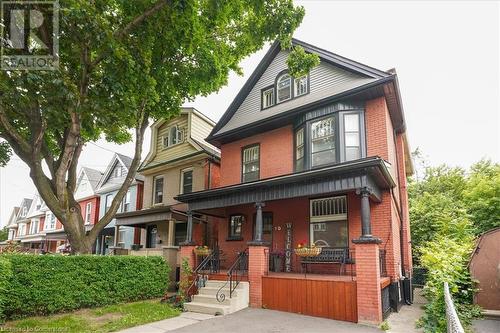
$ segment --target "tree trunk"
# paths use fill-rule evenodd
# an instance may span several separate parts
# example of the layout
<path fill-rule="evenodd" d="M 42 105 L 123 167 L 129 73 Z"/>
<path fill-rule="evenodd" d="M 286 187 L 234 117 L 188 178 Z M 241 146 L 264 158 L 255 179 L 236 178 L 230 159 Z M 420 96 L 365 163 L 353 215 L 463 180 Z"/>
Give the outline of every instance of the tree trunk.
<path fill-rule="evenodd" d="M 90 237 L 86 235 L 83 218 L 81 214 L 79 209 L 71 211 L 67 215 L 67 221 L 61 221 L 64 226 L 69 242 L 71 246 L 71 250 L 73 254 L 91 254 L 95 240 Z"/>

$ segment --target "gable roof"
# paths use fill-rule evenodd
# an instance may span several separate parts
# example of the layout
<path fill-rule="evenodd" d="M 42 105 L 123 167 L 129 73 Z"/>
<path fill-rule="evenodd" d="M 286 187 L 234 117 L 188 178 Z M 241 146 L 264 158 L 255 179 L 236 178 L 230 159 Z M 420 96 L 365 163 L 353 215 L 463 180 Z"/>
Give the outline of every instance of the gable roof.
<path fill-rule="evenodd" d="M 102 193 L 108 190 L 112 190 L 116 188 L 121 186 L 121 184 L 114 184 L 107 186 L 106 182 L 108 181 L 115 166 L 115 165 L 119 164 L 125 168 L 127 173 L 128 172 L 132 163 L 133 159 L 123 154 L 115 153 L 112 158 L 107 167 L 103 175 L 100 179 L 96 192 Z M 137 173 L 135 179 L 142 181 L 143 177 Z M 126 175 L 123 175 L 123 179 L 124 179 Z"/>
<path fill-rule="evenodd" d="M 5 225 L 7 227 L 16 225 L 16 218 L 18 214 L 20 208 L 16 206 L 15 207 L 14 206 L 10 215 L 9 214 L 9 219 Z"/>
<path fill-rule="evenodd" d="M 32 199 L 27 198 L 23 198 L 23 199 L 19 207 L 19 209 L 18 213 L 16 217 L 16 221 L 25 220 L 28 214 L 28 212 L 30 208 L 33 201 Z M 26 208 L 26 216 L 21 216 L 22 213 L 24 208 Z"/>
<path fill-rule="evenodd" d="M 82 171 L 86 174 L 88 180 L 91 186 L 93 191 L 95 191 L 96 190 L 103 175 L 104 174 L 100 171 L 90 168 L 86 167 L 82 167 Z"/>
<path fill-rule="evenodd" d="M 218 148 L 205 141 L 205 136 L 209 133 L 216 123 L 201 112 L 192 107 L 182 107 L 180 112 L 177 116 L 166 119 L 160 119 L 154 122 L 151 126 L 151 138 L 150 149 L 146 157 L 141 164 L 139 168 L 139 171 L 150 169 L 162 165 L 170 163 L 173 161 L 177 162 L 185 158 L 191 157 L 195 154 L 200 154 L 205 153 L 218 160 L 220 159 L 220 152 Z M 158 141 L 158 137 L 163 127 L 179 121 L 181 117 L 187 115 L 187 135 L 185 135 L 185 141 L 193 147 L 192 151 L 183 151 L 184 155 L 171 158 L 162 157 L 161 163 L 158 163 L 157 156 L 159 152 Z M 199 120 L 195 123 L 204 123 L 203 129 L 207 129 L 206 132 L 202 132 L 199 125 L 196 130 L 193 129 L 195 120 Z"/>
<path fill-rule="evenodd" d="M 366 90 L 383 85 L 383 90 L 379 88 L 379 93 L 385 94 L 388 102 L 389 111 L 396 116 L 395 119 L 398 126 L 393 126 L 399 131 L 404 131 L 404 119 L 396 74 L 392 72 L 388 72 L 382 71 L 317 47 L 296 39 L 292 39 L 292 45 L 303 47 L 306 52 L 318 55 L 321 61 L 351 73 L 370 79 L 346 90 L 325 98 L 325 102 L 336 99 L 346 98 Z M 292 113 L 295 109 L 286 110 L 278 114 L 227 130 L 222 130 L 233 117 L 259 80 L 282 49 L 279 42 L 275 41 L 242 88 L 214 128 L 206 140 L 215 145 L 219 146 L 221 142 L 221 138 L 233 136 L 237 135 L 243 127 L 258 127 L 262 130 L 265 128 L 264 123 L 273 121 L 279 118 Z M 318 104 L 324 100 L 319 101 L 315 101 L 314 104 Z M 385 87 L 386 84 L 391 84 L 392 87 Z"/>

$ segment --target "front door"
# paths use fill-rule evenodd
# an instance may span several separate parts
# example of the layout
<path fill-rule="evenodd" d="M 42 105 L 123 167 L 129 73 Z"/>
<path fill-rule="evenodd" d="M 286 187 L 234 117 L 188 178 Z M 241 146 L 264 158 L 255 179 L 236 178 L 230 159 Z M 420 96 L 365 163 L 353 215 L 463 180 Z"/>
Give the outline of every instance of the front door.
<path fill-rule="evenodd" d="M 149 225 L 147 226 L 146 243 L 146 247 L 149 248 L 156 248 L 157 238 L 157 226 L 156 224 L 154 225 Z"/>

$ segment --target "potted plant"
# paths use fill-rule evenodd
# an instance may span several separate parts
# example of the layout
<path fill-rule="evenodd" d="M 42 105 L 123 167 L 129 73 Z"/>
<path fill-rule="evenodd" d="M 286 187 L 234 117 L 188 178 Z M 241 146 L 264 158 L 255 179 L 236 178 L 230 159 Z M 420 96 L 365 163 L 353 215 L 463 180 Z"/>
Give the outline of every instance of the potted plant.
<path fill-rule="evenodd" d="M 211 254 L 212 250 L 210 249 L 205 245 L 201 246 L 199 246 L 195 247 L 194 251 L 197 256 L 207 256 Z"/>
<path fill-rule="evenodd" d="M 318 256 L 321 252 L 322 248 L 315 245 L 314 243 L 309 246 L 304 242 L 299 242 L 297 246 L 298 247 L 294 249 L 295 254 L 301 257 L 311 257 Z"/>
<path fill-rule="evenodd" d="M 283 262 L 285 255 L 284 251 L 280 250 L 273 250 L 275 251 L 270 252 L 271 267 L 271 271 L 276 272 L 282 272 L 283 270 Z"/>

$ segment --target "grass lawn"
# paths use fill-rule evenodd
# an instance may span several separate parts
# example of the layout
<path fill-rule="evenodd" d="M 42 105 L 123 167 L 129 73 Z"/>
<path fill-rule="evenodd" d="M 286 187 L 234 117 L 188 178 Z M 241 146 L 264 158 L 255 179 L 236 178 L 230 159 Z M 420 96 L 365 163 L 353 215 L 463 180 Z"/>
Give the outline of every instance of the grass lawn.
<path fill-rule="evenodd" d="M 19 320 L 6 322 L 3 326 L 0 326 L 0 332 L 12 330 L 12 331 L 55 332 L 111 332 L 147 323 L 174 317 L 179 315 L 180 311 L 171 307 L 169 304 L 162 303 L 158 299 L 113 305 L 92 309 L 84 309 L 69 313 L 53 315 L 44 317 L 31 317 Z"/>

